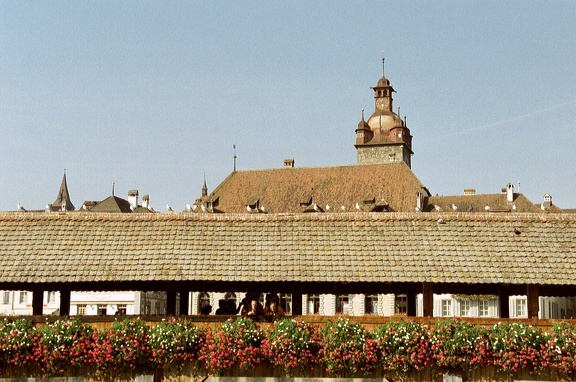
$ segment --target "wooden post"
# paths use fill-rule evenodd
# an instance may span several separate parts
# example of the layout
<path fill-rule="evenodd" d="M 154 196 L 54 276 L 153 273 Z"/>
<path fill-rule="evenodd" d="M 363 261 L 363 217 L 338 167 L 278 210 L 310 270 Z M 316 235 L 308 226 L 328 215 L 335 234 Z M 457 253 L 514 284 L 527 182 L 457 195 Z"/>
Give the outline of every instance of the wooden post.
<path fill-rule="evenodd" d="M 70 312 L 70 306 L 71 292 L 68 290 L 61 290 L 60 293 L 60 303 L 59 316 L 69 316 Z"/>
<path fill-rule="evenodd" d="M 295 316 L 301 316 L 302 314 L 302 294 L 292 294 L 292 315 Z"/>
<path fill-rule="evenodd" d="M 176 315 L 176 292 L 173 288 L 168 288 L 166 292 L 167 292 L 167 299 L 166 314 L 168 315 L 172 315 L 172 316 Z"/>
<path fill-rule="evenodd" d="M 417 313 L 417 306 L 416 295 L 417 294 L 412 291 L 407 291 L 406 295 L 407 301 L 407 316 L 410 317 L 416 317 Z"/>
<path fill-rule="evenodd" d="M 187 291 L 180 291 L 179 294 L 180 299 L 179 304 L 179 314 L 182 315 L 188 315 L 189 313 L 189 298 L 190 292 L 186 290 Z"/>
<path fill-rule="evenodd" d="M 35 315 L 43 315 L 43 299 L 44 291 L 42 290 L 33 290 L 32 293 L 32 314 Z"/>
<path fill-rule="evenodd" d="M 422 290 L 423 290 L 423 316 L 426 317 L 433 317 L 434 300 L 433 299 L 433 284 L 424 282 Z"/>
<path fill-rule="evenodd" d="M 499 317 L 502 318 L 510 318 L 510 314 L 509 309 L 510 304 L 509 300 L 510 294 L 507 288 L 505 287 L 501 287 L 499 291 Z"/>
<path fill-rule="evenodd" d="M 538 318 L 539 308 L 539 289 L 538 285 L 534 284 L 527 284 L 527 302 L 528 318 Z"/>

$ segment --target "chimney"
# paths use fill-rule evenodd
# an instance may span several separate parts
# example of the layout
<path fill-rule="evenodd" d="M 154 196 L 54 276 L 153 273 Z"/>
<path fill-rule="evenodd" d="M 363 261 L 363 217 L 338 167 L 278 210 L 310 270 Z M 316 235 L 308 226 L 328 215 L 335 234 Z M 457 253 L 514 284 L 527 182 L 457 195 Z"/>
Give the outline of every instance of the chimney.
<path fill-rule="evenodd" d="M 134 209 L 138 207 L 138 198 L 139 194 L 138 190 L 130 190 L 128 193 L 128 201 L 130 204 Z"/>
<path fill-rule="evenodd" d="M 545 194 L 544 197 L 544 201 L 543 205 L 546 207 L 551 207 L 552 205 L 552 198 L 550 194 Z"/>
<path fill-rule="evenodd" d="M 464 195 L 474 195 L 476 194 L 476 190 L 473 188 L 467 188 L 465 189 L 464 190 Z"/>
<path fill-rule="evenodd" d="M 506 190 L 507 198 L 507 202 L 508 204 L 512 204 L 514 201 L 514 186 L 512 183 L 508 183 L 507 186 Z"/>
<path fill-rule="evenodd" d="M 144 194 L 142 200 L 143 205 L 142 206 L 147 209 L 151 208 L 150 207 L 149 199 L 149 195 L 148 194 Z"/>
<path fill-rule="evenodd" d="M 287 168 L 294 168 L 295 162 L 296 161 L 292 158 L 287 158 L 289 159 L 284 159 L 284 167 Z"/>

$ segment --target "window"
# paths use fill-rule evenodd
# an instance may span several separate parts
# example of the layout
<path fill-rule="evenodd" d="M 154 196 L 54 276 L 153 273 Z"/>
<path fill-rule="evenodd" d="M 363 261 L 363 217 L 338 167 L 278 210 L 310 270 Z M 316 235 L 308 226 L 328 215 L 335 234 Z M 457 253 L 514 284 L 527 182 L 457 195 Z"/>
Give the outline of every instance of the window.
<path fill-rule="evenodd" d="M 165 314 L 165 308 L 163 304 L 159 302 L 155 303 L 155 309 L 154 314 L 157 315 L 161 315 Z"/>
<path fill-rule="evenodd" d="M 122 304 L 118 305 L 116 313 L 118 315 L 126 315 L 127 313 L 127 305 L 125 304 Z"/>
<path fill-rule="evenodd" d="M 398 294 L 400 295 L 395 295 L 395 314 L 398 315 L 406 315 L 407 313 L 407 295 L 405 294 Z"/>
<path fill-rule="evenodd" d="M 107 305 L 99 304 L 97 306 L 97 315 L 100 316 L 105 316 L 107 313 Z"/>
<path fill-rule="evenodd" d="M 49 291 L 47 297 L 48 303 L 55 303 L 56 296 L 56 292 L 54 291 Z"/>
<path fill-rule="evenodd" d="M 377 314 L 378 312 L 378 295 L 366 295 L 365 298 L 365 314 Z"/>
<path fill-rule="evenodd" d="M 27 301 L 27 296 L 28 292 L 24 291 L 21 291 L 19 294 L 19 303 L 21 304 L 25 304 Z"/>
<path fill-rule="evenodd" d="M 319 295 L 315 294 L 310 294 L 312 295 L 307 295 L 307 313 L 310 314 L 318 314 L 320 310 L 320 299 Z"/>
<path fill-rule="evenodd" d="M 2 303 L 6 305 L 6 304 L 10 304 L 10 291 L 4 291 L 3 294 Z"/>
<path fill-rule="evenodd" d="M 460 316 L 466 317 L 470 317 L 472 315 L 471 312 L 471 304 L 470 300 L 461 300 L 460 305 Z"/>
<path fill-rule="evenodd" d="M 78 316 L 82 316 L 86 315 L 86 305 L 78 305 L 77 308 L 77 314 Z"/>
<path fill-rule="evenodd" d="M 292 295 L 290 294 L 280 294 L 279 299 L 280 297 L 280 305 L 284 311 L 286 315 L 291 315 L 292 311 Z"/>
<path fill-rule="evenodd" d="M 202 313 L 202 309 L 207 309 L 206 307 L 210 306 L 210 297 L 208 293 L 204 292 L 203 292 L 199 294 L 198 299 L 198 309 L 197 313 L 200 314 Z"/>
<path fill-rule="evenodd" d="M 526 307 L 527 301 L 524 299 L 516 299 L 515 301 L 516 315 L 518 317 L 527 317 L 527 305 Z"/>
<path fill-rule="evenodd" d="M 489 315 L 489 301 L 487 300 L 479 300 L 478 302 L 478 306 L 479 316 L 482 317 L 488 317 Z"/>
<path fill-rule="evenodd" d="M 559 307 L 557 302 L 550 302 L 550 318 L 556 319 L 559 318 Z"/>
<path fill-rule="evenodd" d="M 452 316 L 452 300 L 442 300 L 442 305 L 441 303 L 442 309 L 442 314 L 440 314 L 444 317 L 448 317 Z"/>
<path fill-rule="evenodd" d="M 336 298 L 336 314 L 348 314 L 349 312 L 349 295 L 337 295 Z"/>

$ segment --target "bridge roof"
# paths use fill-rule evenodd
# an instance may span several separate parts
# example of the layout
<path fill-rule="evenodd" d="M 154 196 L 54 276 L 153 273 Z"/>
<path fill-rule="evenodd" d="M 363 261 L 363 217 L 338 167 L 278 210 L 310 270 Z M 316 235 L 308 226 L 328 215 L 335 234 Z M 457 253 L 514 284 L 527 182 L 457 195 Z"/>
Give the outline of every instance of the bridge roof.
<path fill-rule="evenodd" d="M 0 213 L 0 284 L 17 283 L 35 284 L 92 282 L 97 283 L 166 281 L 241 282 L 394 283 L 532 284 L 576 286 L 576 214 L 516 214 L 443 212 L 437 214 L 415 213 L 321 213 L 299 214 L 196 214 L 186 213 L 116 214 L 80 212 L 23 213 Z"/>

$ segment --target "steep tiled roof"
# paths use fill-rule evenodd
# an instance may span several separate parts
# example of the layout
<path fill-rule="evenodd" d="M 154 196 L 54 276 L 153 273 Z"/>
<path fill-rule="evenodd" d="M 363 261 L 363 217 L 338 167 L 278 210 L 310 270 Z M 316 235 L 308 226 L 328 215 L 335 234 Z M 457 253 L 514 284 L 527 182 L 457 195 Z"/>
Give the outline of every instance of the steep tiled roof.
<path fill-rule="evenodd" d="M 417 213 L 233 214 L 199 214 L 187 213 L 143 214 L 77 213 L 0 213 L 0 283 L 114 282 L 133 281 L 223 281 L 237 282 L 264 281 L 339 282 L 432 282 L 436 283 L 576 285 L 576 215 L 566 214 Z"/>
<path fill-rule="evenodd" d="M 416 205 L 416 194 L 423 191 L 423 185 L 404 162 L 383 164 L 304 168 L 284 168 L 260 170 L 240 171 L 231 173 L 207 198 L 218 199 L 217 209 L 225 213 L 243 213 L 247 211 L 246 206 L 257 200 L 260 206 L 264 206 L 266 211 L 274 213 L 288 213 L 301 212 L 307 207 L 302 205 L 311 201 L 324 208 L 328 205 L 339 212 L 344 205 L 347 210 L 354 210 L 357 203 L 369 210 L 369 205 L 364 206 L 362 202 L 368 200 L 385 201 L 392 211 L 413 211 Z"/>
<path fill-rule="evenodd" d="M 118 212 L 128 213 L 132 212 L 130 207 L 130 203 L 126 200 L 115 196 L 111 196 L 93 206 L 90 210 L 93 212 L 109 212 L 107 213 Z"/>

